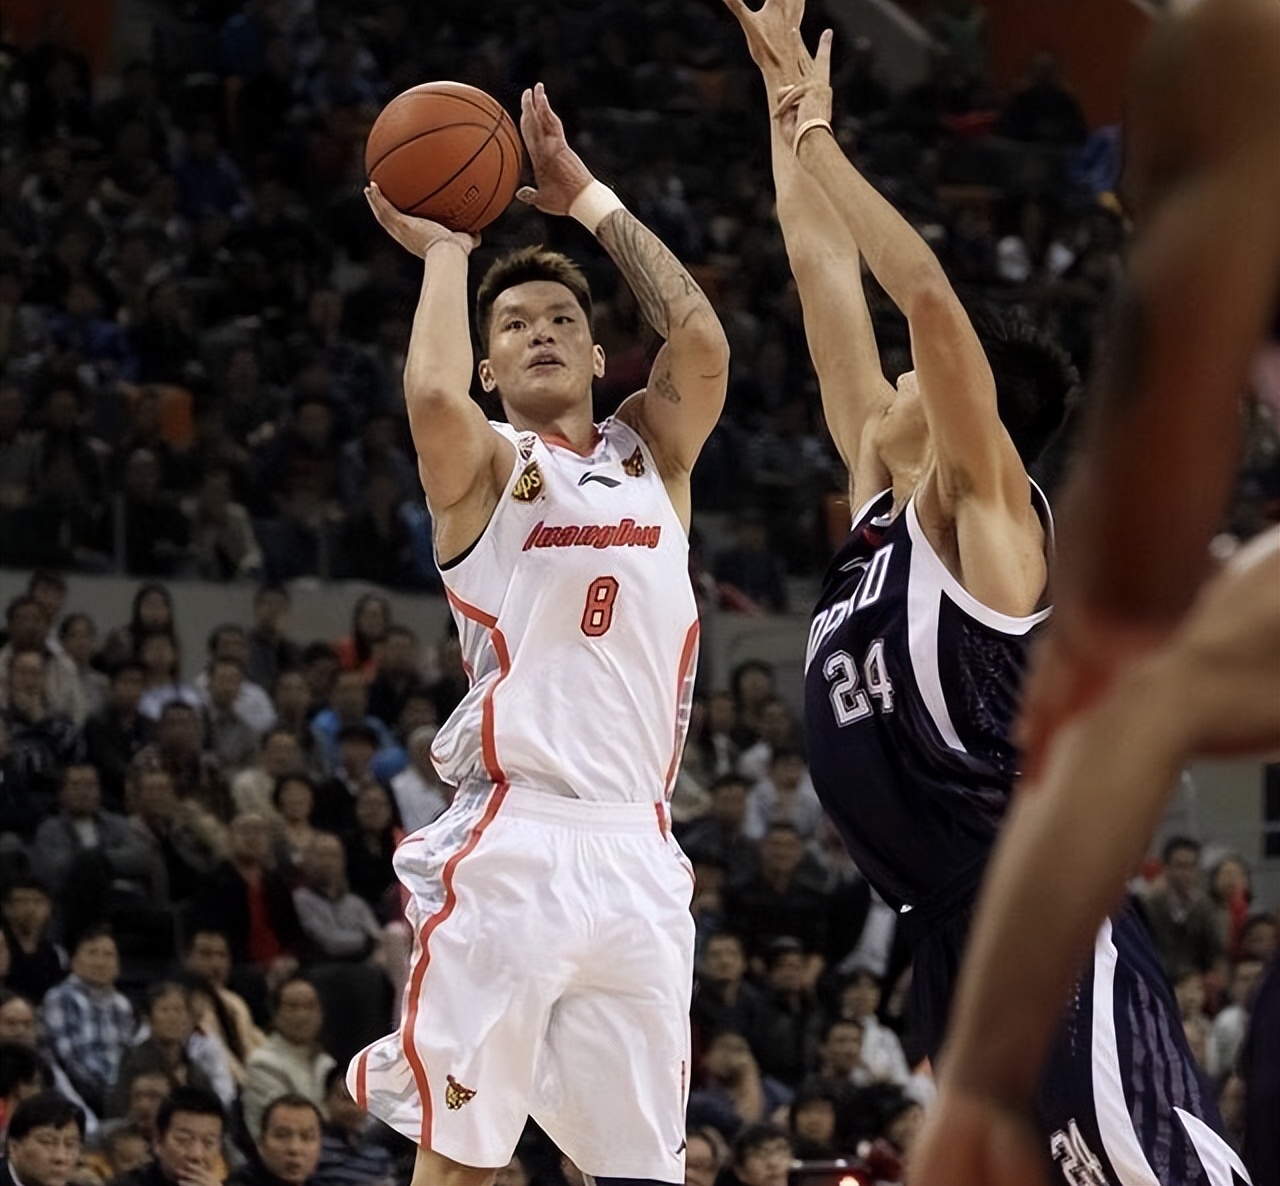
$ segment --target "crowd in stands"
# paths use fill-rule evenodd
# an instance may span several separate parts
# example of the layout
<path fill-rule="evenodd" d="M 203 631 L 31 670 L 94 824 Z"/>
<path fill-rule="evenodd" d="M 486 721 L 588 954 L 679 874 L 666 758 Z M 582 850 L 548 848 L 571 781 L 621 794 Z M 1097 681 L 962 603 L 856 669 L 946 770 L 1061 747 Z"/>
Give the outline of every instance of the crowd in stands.
<path fill-rule="evenodd" d="M 8 1127 L 8 1161 L 23 1186 L 200 1184 L 344 1186 L 407 1181 L 413 1147 L 364 1116 L 339 1074 L 354 1051 L 396 1023 L 410 943 L 390 858 L 400 837 L 437 819 L 451 801 L 428 756 L 435 731 L 467 689 L 456 638 L 419 639 L 376 593 L 356 599 L 345 639 L 292 638 L 287 581 L 316 574 L 432 593 L 438 584 L 403 411 L 400 374 L 421 268 L 376 228 L 362 199 L 364 137 L 382 103 L 430 77 L 470 81 L 516 110 L 520 88 L 542 79 L 584 157 L 694 270 L 721 315 L 733 347 L 729 405 L 694 474 L 695 502 L 711 529 L 694 561 L 703 602 L 746 611 L 788 609 L 788 575 L 813 573 L 829 556 L 829 505 L 844 483 L 821 420 L 797 299 L 772 211 L 765 100 L 734 24 L 712 3 L 379 1 L 357 8 L 332 0 L 186 0 L 158 17 L 152 54 L 105 79 L 56 40 L 0 52 L 0 563 L 35 569 L 28 591 L 6 606 L 0 662 L 0 775 L 3 939 L 0 945 L 0 1128 Z M 764 663 L 746 663 L 727 686 L 701 691 L 673 805 L 678 834 L 697 870 L 698 951 L 687 1177 L 696 1186 L 784 1186 L 792 1158 L 850 1157 L 853 1178 L 898 1181 L 931 1089 L 903 1009 L 908 968 L 892 915 L 853 867 L 817 805 L 793 714 Z M 936 43 L 928 78 L 904 89 L 884 80 L 871 42 L 836 43 L 838 134 L 863 169 L 926 234 L 967 300 L 1019 307 L 1089 370 L 1102 308 L 1119 268 L 1124 228 L 1113 204 L 1115 136 L 1089 129 L 1050 57 L 1037 58 L 1016 94 L 996 95 L 987 77 L 980 6 L 969 0 L 920 1 Z M 1261 961 L 1275 946 L 1275 920 L 1250 913 L 1248 864 L 1224 853 L 1208 869 L 1194 840 L 1172 844 L 1145 900 L 1192 1039 L 1233 1123 L 1239 1112 L 1233 1064 Z M 610 363 L 597 395 L 602 416 L 643 383 L 656 343 L 610 264 L 576 226 L 523 210 L 488 229 L 473 273 L 505 247 L 543 240 L 584 260 L 597 295 L 596 330 Z M 257 582 L 252 618 L 213 630 L 198 675 L 183 666 L 168 579 Z M 1247 535 L 1280 507 L 1274 428 L 1261 410 L 1234 530 Z M 127 623 L 66 611 L 63 572 L 125 572 L 140 579 Z M 533 1137 L 500 1176 L 500 1186 L 578 1186 L 581 1176 Z M 869 296 L 889 376 L 908 368 L 905 324 L 870 282 Z"/>
<path fill-rule="evenodd" d="M 163 583 L 139 584 L 130 621 L 103 629 L 85 612 L 65 612 L 65 581 L 40 569 L 8 607 L 0 667 L 0 771 L 2 1120 L 27 1093 L 50 1087 L 83 1110 L 90 1138 L 79 1179 L 86 1185 L 166 1186 L 166 1127 L 187 1116 L 216 1136 L 219 1173 L 256 1184 L 273 1119 L 315 1128 L 309 1186 L 405 1181 L 412 1147 L 365 1117 L 346 1093 L 340 1071 L 360 1048 L 395 1025 L 408 972 L 411 939 L 391 858 L 402 836 L 439 818 L 453 797 L 430 762 L 431 739 L 466 687 L 455 635 L 421 641 L 376 593 L 353 600 L 350 635 L 331 641 L 291 637 L 287 588 L 262 586 L 249 623 L 225 622 L 210 633 L 205 664 L 188 682 L 177 667 L 175 607 Z M 689 1120 L 702 1152 L 730 1173 L 755 1186 L 743 1159 L 846 1157 L 894 1182 L 933 1090 L 904 1006 L 910 966 L 892 913 L 863 880 L 822 812 L 807 771 L 795 718 L 766 663 L 746 661 L 725 687 L 700 692 L 672 806 L 674 828 L 696 871 L 697 964 Z M 1276 949 L 1276 917 L 1251 911 L 1249 864 L 1220 852 L 1208 869 L 1196 840 L 1172 838 L 1143 901 L 1196 1051 L 1231 1117 L 1239 1095 L 1232 1072 L 1263 961 Z M 521 1170 L 552 1186 L 573 1173 L 533 1143 Z"/>

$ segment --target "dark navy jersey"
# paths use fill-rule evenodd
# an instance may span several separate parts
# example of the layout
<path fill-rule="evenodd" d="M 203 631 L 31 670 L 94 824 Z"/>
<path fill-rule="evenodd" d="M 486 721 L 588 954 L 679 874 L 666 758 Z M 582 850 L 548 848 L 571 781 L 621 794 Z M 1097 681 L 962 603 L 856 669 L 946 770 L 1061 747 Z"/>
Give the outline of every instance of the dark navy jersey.
<path fill-rule="evenodd" d="M 858 513 L 848 540 L 828 569 L 809 635 L 805 674 L 805 716 L 811 775 L 819 796 L 860 870 L 890 906 L 918 911 L 917 922 L 947 916 L 970 905 L 1017 773 L 1017 757 L 1010 740 L 1029 644 L 1048 610 L 1021 619 L 1002 614 L 978 602 L 948 570 L 923 534 L 913 500 L 892 520 L 892 491 L 884 491 Z M 1049 531 L 1048 507 L 1036 488 L 1035 505 Z"/>

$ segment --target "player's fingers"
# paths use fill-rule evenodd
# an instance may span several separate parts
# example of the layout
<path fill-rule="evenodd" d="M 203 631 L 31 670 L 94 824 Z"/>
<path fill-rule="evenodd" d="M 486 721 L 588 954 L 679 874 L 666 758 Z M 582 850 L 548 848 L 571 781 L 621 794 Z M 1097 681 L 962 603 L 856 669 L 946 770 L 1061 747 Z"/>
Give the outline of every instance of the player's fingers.
<path fill-rule="evenodd" d="M 827 28 L 821 35 L 817 51 L 814 58 L 814 66 L 816 75 L 824 85 L 829 83 L 831 50 L 833 35 L 833 29 Z"/>

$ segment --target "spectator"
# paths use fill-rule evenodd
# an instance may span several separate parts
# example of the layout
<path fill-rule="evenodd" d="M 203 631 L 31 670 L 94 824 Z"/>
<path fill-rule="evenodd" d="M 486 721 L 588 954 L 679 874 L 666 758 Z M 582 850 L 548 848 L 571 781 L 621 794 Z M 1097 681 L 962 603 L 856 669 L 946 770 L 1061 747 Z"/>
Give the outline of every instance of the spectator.
<path fill-rule="evenodd" d="M 728 606 L 751 612 L 785 612 L 787 608 L 787 593 L 784 569 L 776 554 L 769 550 L 765 520 L 758 512 L 746 511 L 739 518 L 736 544 L 717 555 L 713 565 L 714 577 L 720 585 L 729 587 L 738 598 Z"/>
<path fill-rule="evenodd" d="M 45 1091 L 21 1101 L 9 1120 L 4 1170 L 5 1186 L 68 1186 L 78 1166 L 86 1128 L 85 1116 L 82 1109 L 54 1091 Z"/>
<path fill-rule="evenodd" d="M 134 1013 L 128 1001 L 115 987 L 120 967 L 115 939 L 105 929 L 89 930 L 80 936 L 72 952 L 70 977 L 47 992 L 41 1006 L 51 1050 L 68 1077 L 93 1111 L 101 1116 L 134 1030 Z"/>
<path fill-rule="evenodd" d="M 763 1022 L 766 1001 L 759 989 L 745 979 L 747 967 L 745 950 L 741 938 L 729 931 L 709 936 L 707 940 L 693 1001 L 692 1020 L 695 1028 L 706 1040 L 717 1033 L 730 1032 L 745 1036 L 756 1033 Z"/>
<path fill-rule="evenodd" d="M 145 635 L 139 644 L 138 659 L 143 669 L 145 689 L 139 701 L 139 712 L 154 721 L 158 721 L 164 708 L 171 703 L 182 703 L 198 714 L 203 703 L 198 691 L 191 685 L 181 681 L 179 652 L 175 638 L 165 632 L 157 631 Z"/>
<path fill-rule="evenodd" d="M 1275 915 L 1265 914 L 1253 914 L 1247 918 L 1241 934 L 1240 947 L 1240 958 L 1266 961 L 1277 953 L 1278 924 Z"/>
<path fill-rule="evenodd" d="M 1233 967 L 1229 989 L 1230 1002 L 1213 1019 L 1208 1040 L 1206 1069 L 1215 1080 L 1221 1080 L 1235 1069 L 1238 1054 L 1243 1043 L 1252 1009 L 1253 994 L 1261 978 L 1264 967 L 1263 962 L 1255 959 L 1240 959 Z"/>
<path fill-rule="evenodd" d="M 736 771 L 740 751 L 734 736 L 736 725 L 736 710 L 732 695 L 726 691 L 712 692 L 706 703 L 706 710 L 700 729 L 690 728 L 690 746 L 686 751 L 685 764 L 695 765 L 700 779 L 706 784 Z"/>
<path fill-rule="evenodd" d="M 181 801 L 193 801 L 214 818 L 225 823 L 233 814 L 231 795 L 217 758 L 203 749 L 203 734 L 199 709 L 184 701 L 173 700 L 160 710 L 155 742 L 134 758 L 137 765 L 164 769 L 173 779 L 175 791 Z"/>
<path fill-rule="evenodd" d="M 97 650 L 97 630 L 93 619 L 85 613 L 73 613 L 62 619 L 57 629 L 59 643 L 63 652 L 74 664 L 81 697 L 87 715 L 101 710 L 106 701 L 108 682 L 107 677 L 91 665 Z"/>
<path fill-rule="evenodd" d="M 315 801 L 315 785 L 309 776 L 296 770 L 282 775 L 277 781 L 272 798 L 272 804 L 281 824 L 281 833 L 277 842 L 278 850 L 275 868 L 295 885 L 300 878 L 307 852 L 316 836 L 320 835 L 311 822 Z"/>
<path fill-rule="evenodd" d="M 437 732 L 436 725 L 422 725 L 412 731 L 407 740 L 408 766 L 391 779 L 391 789 L 394 797 L 396 813 L 402 821 L 405 834 L 410 834 L 435 821 L 452 804 L 455 788 L 443 782 L 440 778 L 431 755 L 431 747 Z"/>
<path fill-rule="evenodd" d="M 242 1095 L 245 1122 L 250 1132 L 264 1132 L 263 1123 L 268 1105 L 284 1093 L 297 1093 L 319 1108 L 325 1097 L 325 1077 L 337 1062 L 317 1044 L 324 1021 L 319 995 L 307 980 L 296 976 L 281 983 L 273 995 L 272 1032 L 249 1059 L 247 1080 Z M 317 1123 L 317 1154 L 319 1136 Z"/>
<path fill-rule="evenodd" d="M 1241 936 L 1252 899 L 1251 875 L 1247 863 L 1238 854 L 1226 854 L 1214 865 L 1209 875 L 1209 890 L 1218 924 L 1218 932 L 1228 959 L 1237 959 Z"/>
<path fill-rule="evenodd" d="M 311 725 L 312 731 L 330 769 L 335 771 L 340 767 L 338 734 L 344 727 L 359 726 L 372 732 L 376 749 L 394 747 L 394 738 L 386 725 L 368 713 L 368 684 L 364 674 L 352 669 L 345 669 L 339 673 L 332 690 L 331 706 L 317 713 Z M 349 823 L 339 818 L 331 819 L 323 814 L 318 821 L 325 825 Z"/>
<path fill-rule="evenodd" d="M 236 813 L 250 812 L 269 815 L 276 807 L 273 801 L 280 778 L 289 773 L 305 771 L 305 759 L 294 732 L 276 725 L 265 735 L 255 762 L 238 773 L 232 781 L 231 791 Z"/>
<path fill-rule="evenodd" d="M 47 992 L 65 976 L 67 960 L 64 952 L 51 939 L 53 899 L 43 880 L 29 874 L 7 876 L 0 892 L 0 907 L 3 913 L 3 929 L 10 960 L 6 987 L 32 1001 L 41 1001 Z"/>
<path fill-rule="evenodd" d="M 198 494 L 183 506 L 190 523 L 191 543 L 195 573 L 204 580 L 221 581 L 252 579 L 262 573 L 263 557 L 248 512 L 233 496 L 232 471 L 225 467 L 209 469 L 203 477 Z"/>
<path fill-rule="evenodd" d="M 203 724 L 209 753 L 216 759 L 222 771 L 233 777 L 250 765 L 258 751 L 258 733 L 248 725 L 235 708 L 245 680 L 243 667 L 239 661 L 227 657 L 211 660 L 207 671 L 208 683 L 204 693 Z"/>
<path fill-rule="evenodd" d="M 767 990 L 766 1007 L 757 1030 L 751 1037 L 751 1045 L 759 1060 L 762 1072 L 792 1089 L 800 1085 L 817 1049 L 821 1023 L 821 1013 L 811 990 L 804 949 L 798 940 L 790 937 L 774 939 L 768 948 L 765 984 Z"/>
<path fill-rule="evenodd" d="M 741 751 L 736 770 L 754 785 L 767 777 L 774 749 L 799 749 L 797 721 L 783 698 L 768 693 L 758 704 L 754 720 L 755 738 Z"/>
<path fill-rule="evenodd" d="M 733 1144 L 732 1173 L 737 1182 L 745 1186 L 786 1186 L 793 1153 L 792 1141 L 786 1130 L 769 1123 L 751 1124 L 739 1134 Z"/>
<path fill-rule="evenodd" d="M 131 768 L 125 799 L 130 807 L 130 823 L 139 832 L 151 852 L 154 867 L 162 872 L 153 882 L 156 901 L 162 905 L 168 902 L 186 903 L 215 869 L 226 849 L 226 832 L 220 822 L 195 800 L 178 801 L 172 774 L 158 764 L 148 761 L 145 756 Z"/>
<path fill-rule="evenodd" d="M 821 1088 L 804 1086 L 792 1100 L 789 1109 L 789 1119 L 795 1157 L 800 1160 L 832 1160 L 841 1155 L 837 1132 L 836 1099 L 831 1093 Z"/>
<path fill-rule="evenodd" d="M 95 1148 L 86 1153 L 83 1164 L 94 1173 L 101 1182 L 110 1182 L 144 1166 L 151 1158 L 151 1138 L 138 1126 L 126 1121 L 112 1126 L 100 1135 Z"/>
<path fill-rule="evenodd" d="M 50 710 L 67 715 L 78 727 L 87 715 L 87 708 L 75 664 L 69 657 L 49 645 L 50 620 L 44 607 L 33 595 L 25 594 L 12 599 L 6 610 L 7 643 L 0 650 L 0 708 L 10 704 L 10 670 L 14 655 L 20 650 L 39 654 L 44 698 Z"/>
<path fill-rule="evenodd" d="M 112 670 L 107 687 L 105 703 L 86 720 L 84 732 L 87 759 L 99 772 L 104 802 L 110 810 L 123 810 L 126 778 L 131 761 L 153 740 L 155 726 L 152 720 L 139 712 L 139 704 L 144 688 L 144 668 L 134 660 L 124 660 Z"/>
<path fill-rule="evenodd" d="M 398 883 L 392 864 L 394 853 L 405 834 L 395 816 L 393 799 L 385 788 L 376 783 L 368 783 L 357 795 L 354 809 L 355 825 L 343 838 L 346 855 L 345 862 L 352 892 L 375 910 L 384 909 L 388 895 L 397 889 Z"/>
<path fill-rule="evenodd" d="M 377 673 L 369 686 L 367 711 L 389 728 L 395 727 L 407 696 L 421 685 L 421 659 L 418 640 L 413 631 L 403 625 L 391 624 L 385 632 Z"/>
<path fill-rule="evenodd" d="M 195 1030 L 195 1021 L 188 990 L 176 981 L 163 980 L 148 987 L 145 1017 L 136 1042 L 122 1057 L 111 1109 L 114 1115 L 123 1115 L 128 1106 L 128 1086 L 141 1071 L 161 1071 L 177 1087 L 191 1086 L 207 1091 L 215 1091 L 214 1083 L 200 1062 L 193 1058 L 189 1046 Z"/>
<path fill-rule="evenodd" d="M 1074 148 L 1084 143 L 1088 133 L 1088 127 L 1079 100 L 1062 84 L 1059 61 L 1053 53 L 1041 52 L 1033 56 L 1028 66 L 1026 78 L 1021 88 L 1012 95 L 1000 117 L 997 127 L 998 133 L 1015 141 Z"/>
<path fill-rule="evenodd" d="M 761 843 L 759 872 L 754 879 L 728 891 L 727 914 L 730 928 L 743 936 L 752 955 L 761 955 L 777 937 L 796 938 L 805 951 L 818 952 L 824 951 L 828 924 L 826 895 L 804 882 L 801 870 L 806 855 L 803 843 L 794 825 L 786 821 L 777 821 L 770 825 Z"/>
<path fill-rule="evenodd" d="M 1163 854 L 1163 881 L 1147 895 L 1143 907 L 1158 951 L 1171 979 L 1185 968 L 1194 968 L 1203 973 L 1210 971 L 1223 952 L 1212 904 L 1203 887 L 1200 865 L 1200 843 L 1187 837 L 1173 837 L 1166 843 Z"/>
<path fill-rule="evenodd" d="M 174 643 L 176 653 L 176 631 L 172 597 L 166 586 L 151 582 L 140 584 L 134 595 L 129 623 L 110 632 L 104 644 L 102 662 L 110 668 L 123 661 L 139 661 L 143 639 L 153 633 L 167 634 Z"/>
<path fill-rule="evenodd" d="M 38 1046 L 36 1011 L 28 999 L 7 989 L 0 989 L 0 1042 L 27 1050 L 37 1057 L 42 1065 L 50 1087 L 85 1111 L 87 1130 L 92 1133 L 97 1128 L 97 1117 L 85 1107 L 84 1102 L 59 1065 L 44 1056 Z M 11 1110 L 5 1114 L 6 1121 L 13 1115 Z"/>
<path fill-rule="evenodd" d="M 171 577 L 182 574 L 189 554 L 190 524 L 180 508 L 161 487 L 160 461 L 153 450 L 138 447 L 129 455 L 125 463 L 121 485 L 125 523 L 125 570 L 133 575 Z"/>
<path fill-rule="evenodd" d="M 350 890 L 347 880 L 346 855 L 341 841 L 330 833 L 316 832 L 310 841 L 304 862 L 304 884 L 294 891 L 294 903 L 304 932 L 309 940 L 312 951 L 318 959 L 332 961 L 381 963 L 381 928 L 368 903 Z"/>
<path fill-rule="evenodd" d="M 145 1134 L 149 1151 L 155 1139 L 157 1121 L 160 1109 L 169 1098 L 174 1089 L 174 1082 L 165 1071 L 144 1068 L 121 1080 L 123 1084 L 125 1101 L 125 1123 L 135 1126 Z"/>
<path fill-rule="evenodd" d="M 730 1140 L 747 1125 L 756 1124 L 770 1116 L 774 1109 L 788 1101 L 790 1094 L 785 1087 L 763 1075 L 746 1038 L 728 1030 L 711 1036 L 703 1055 L 704 1082 L 690 1097 L 688 1111 L 690 1124 L 711 1126 Z"/>
<path fill-rule="evenodd" d="M 42 820 L 53 813 L 55 796 L 62 770 L 68 764 L 83 761 L 84 739 L 68 715 L 52 710 L 46 699 L 43 658 L 38 650 L 21 649 L 13 652 L 9 669 L 8 705 L 0 713 L 0 723 L 7 732 L 10 768 L 14 776 L 12 790 L 6 789 L 5 827 L 29 839 Z"/>
<path fill-rule="evenodd" d="M 320 1162 L 322 1143 L 322 1114 L 319 1106 L 307 1095 L 291 1091 L 273 1098 L 262 1111 L 260 1128 L 255 1141 L 255 1156 L 228 1179 L 229 1186 L 302 1186 L 311 1182 Z"/>
<path fill-rule="evenodd" d="M 746 660 L 735 668 L 731 676 L 731 686 L 736 708 L 737 734 L 735 739 L 741 750 L 751 746 L 760 738 L 762 717 L 766 703 L 775 698 L 772 666 L 759 660 Z M 764 772 L 762 767 L 759 771 L 747 771 L 748 777 L 757 778 Z"/>
<path fill-rule="evenodd" d="M 265 1041 L 265 1037 L 255 1024 L 251 1011 L 244 998 L 227 986 L 232 969 L 231 948 L 226 935 L 218 931 L 202 927 L 197 922 L 187 937 L 183 954 L 183 969 L 208 987 L 216 1001 L 216 1007 L 198 1013 L 198 1022 L 204 1031 L 219 1040 L 228 1054 L 232 1073 L 238 1085 L 242 1086 L 246 1078 L 245 1064 L 249 1056 Z"/>
<path fill-rule="evenodd" d="M 195 686 L 207 698 L 211 669 L 215 661 L 228 660 L 239 664 L 244 674 L 234 702 L 234 711 L 254 733 L 259 737 L 275 724 L 276 713 L 266 689 L 249 679 L 247 675 L 251 652 L 248 633 L 237 623 L 225 623 L 218 626 L 210 633 L 207 644 L 208 667 L 196 677 Z"/>
<path fill-rule="evenodd" d="M 718 777 L 711 787 L 711 802 L 708 814 L 688 825 L 680 836 L 681 844 L 692 860 L 712 860 L 724 867 L 730 886 L 743 885 L 756 875 L 759 863 L 757 846 L 745 833 L 748 797 L 745 779 L 736 774 L 730 773 Z"/>
<path fill-rule="evenodd" d="M 344 1068 L 335 1065 L 326 1075 L 323 1130 L 319 1165 L 311 1180 L 312 1186 L 392 1186 L 394 1169 L 390 1152 L 386 1146 L 370 1139 L 370 1116 L 352 1097 L 347 1087 Z"/>
<path fill-rule="evenodd" d="M 779 746 L 772 749 L 767 776 L 754 786 L 748 796 L 746 818 L 743 828 L 745 836 L 754 839 L 761 839 L 774 821 L 790 822 L 804 841 L 813 840 L 817 835 L 823 812 L 802 755 L 795 749 Z"/>
<path fill-rule="evenodd" d="M 53 1088 L 52 1074 L 32 1045 L 15 1043 L 0 1039 L 0 1139 L 2 1141 L 8 1118 L 22 1100 Z"/>
<path fill-rule="evenodd" d="M 301 661 L 301 649 L 287 635 L 284 628 L 284 620 L 290 608 L 291 599 L 287 588 L 282 585 L 265 584 L 259 587 L 253 600 L 253 615 L 254 623 L 247 636 L 249 651 L 247 674 L 250 680 L 265 688 L 274 687 L 279 676 L 285 671 L 297 667 Z"/>
<path fill-rule="evenodd" d="M 110 1186 L 217 1186 L 226 1176 L 222 1153 L 225 1119 L 223 1109 L 216 1095 L 197 1086 L 176 1087 L 160 1105 L 156 1114 L 151 1161 L 115 1180 Z"/>
<path fill-rule="evenodd" d="M 344 835 L 356 827 L 355 808 L 358 797 L 365 788 L 376 783 L 373 768 L 375 756 L 397 752 L 394 745 L 379 749 L 379 734 L 367 724 L 341 724 L 337 736 L 337 761 L 330 778 L 317 787 L 317 805 L 313 821 L 321 828 Z"/>
<path fill-rule="evenodd" d="M 230 858 L 220 864 L 206 883 L 193 911 L 201 926 L 224 933 L 230 942 L 234 967 L 252 965 L 276 979 L 288 974 L 297 967 L 297 955 L 302 949 L 304 938 L 288 883 L 267 865 L 270 855 L 270 831 L 265 818 L 255 815 L 240 815 L 230 825 Z"/>
<path fill-rule="evenodd" d="M 381 659 L 382 646 L 392 619 L 390 604 L 384 597 L 374 594 L 364 594 L 357 599 L 353 607 L 350 634 L 334 645 L 341 668 L 345 671 L 360 671 L 371 679 L 376 672 Z"/>
<path fill-rule="evenodd" d="M 725 1167 L 729 1158 L 728 1146 L 719 1132 L 706 1126 L 691 1126 L 686 1133 L 685 1186 L 715 1186 L 721 1172 Z"/>
<path fill-rule="evenodd" d="M 906 1088 L 910 1074 L 901 1044 L 896 1034 L 880 1022 L 877 1015 L 882 993 L 880 978 L 865 967 L 854 967 L 841 990 L 839 1000 L 839 1017 L 858 1021 L 862 1028 L 859 1082 L 886 1082 Z"/>

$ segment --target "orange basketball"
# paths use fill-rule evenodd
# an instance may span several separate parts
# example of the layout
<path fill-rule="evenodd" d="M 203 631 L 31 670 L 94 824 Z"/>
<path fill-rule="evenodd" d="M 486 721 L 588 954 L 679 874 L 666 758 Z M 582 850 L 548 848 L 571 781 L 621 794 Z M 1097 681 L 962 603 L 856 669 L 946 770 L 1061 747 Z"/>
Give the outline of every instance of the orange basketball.
<path fill-rule="evenodd" d="M 406 214 L 433 219 L 454 230 L 476 232 L 495 220 L 511 202 L 518 184 L 524 150 L 512 119 L 492 97 L 475 87 L 441 80 L 416 86 L 395 97 L 380 113 L 367 138 L 365 160 L 367 173 L 390 203 Z"/>

